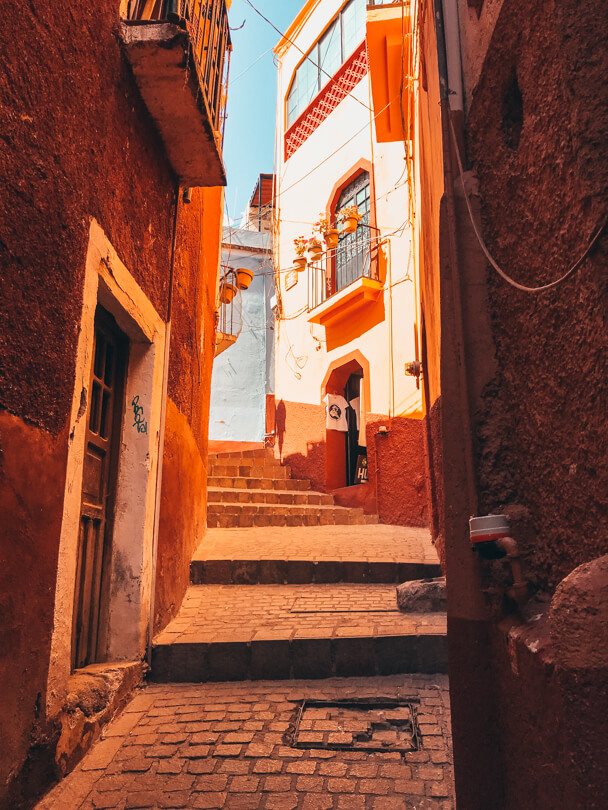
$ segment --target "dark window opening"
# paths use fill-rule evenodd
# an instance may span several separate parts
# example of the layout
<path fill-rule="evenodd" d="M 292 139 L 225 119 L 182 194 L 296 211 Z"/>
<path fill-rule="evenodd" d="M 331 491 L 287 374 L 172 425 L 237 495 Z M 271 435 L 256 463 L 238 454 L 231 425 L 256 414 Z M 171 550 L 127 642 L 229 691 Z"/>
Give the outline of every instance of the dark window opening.
<path fill-rule="evenodd" d="M 502 121 L 502 129 L 505 142 L 508 147 L 514 150 L 518 148 L 520 140 L 523 123 L 523 97 L 518 82 L 516 73 L 513 72 L 506 92 L 503 98 Z"/>

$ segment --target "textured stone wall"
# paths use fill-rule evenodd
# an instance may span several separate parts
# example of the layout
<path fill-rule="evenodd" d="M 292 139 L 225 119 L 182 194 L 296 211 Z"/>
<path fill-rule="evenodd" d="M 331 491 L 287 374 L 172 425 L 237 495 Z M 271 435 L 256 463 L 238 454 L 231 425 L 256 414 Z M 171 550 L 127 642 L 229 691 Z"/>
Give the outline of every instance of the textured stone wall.
<path fill-rule="evenodd" d="M 70 413 L 90 219 L 96 219 L 125 265 L 164 320 L 167 316 L 176 184 L 161 141 L 141 99 L 117 36 L 119 1 L 19 3 L 9 0 L 0 34 L 0 441 L 0 503 L 1 621 L 7 635 L 0 664 L 3 693 L 0 720 L 6 739 L 0 747 L 0 806 L 7 796 L 18 805 L 24 784 L 32 795 L 54 772 L 52 744 L 59 734 L 53 719 L 45 716 L 46 682 L 52 627 Z M 178 220 L 169 396 L 183 416 L 181 433 L 173 434 L 166 452 L 185 457 L 196 448 L 195 480 L 204 492 L 176 486 L 171 463 L 164 479 L 186 512 L 204 502 L 208 398 L 213 348 L 213 318 L 221 220 L 222 190 L 212 189 L 196 194 L 190 208 L 182 206 Z M 180 550 L 160 565 L 165 577 L 159 620 L 166 620 L 181 597 L 193 540 L 191 525 L 160 539 L 161 548 L 174 541 Z"/>
<path fill-rule="evenodd" d="M 559 277 L 583 252 L 596 228 L 607 217 L 608 153 L 608 7 L 601 0 L 567 1 L 554 5 L 537 3 L 533 14 L 528 3 L 514 0 L 504 2 L 474 95 L 467 127 L 469 157 L 479 179 L 484 233 L 492 254 L 511 275 L 524 285 L 537 286 Z M 608 233 L 604 233 L 594 252 L 572 279 L 551 291 L 532 295 L 517 291 L 488 270 L 488 283 L 498 374 L 484 392 L 476 426 L 476 460 L 483 513 L 510 502 L 522 505 L 530 512 L 531 532 L 524 540 L 527 566 L 539 587 L 553 587 L 576 566 L 606 551 L 605 515 L 608 492 L 608 435 L 606 431 L 608 351 L 606 266 L 608 262 Z"/>

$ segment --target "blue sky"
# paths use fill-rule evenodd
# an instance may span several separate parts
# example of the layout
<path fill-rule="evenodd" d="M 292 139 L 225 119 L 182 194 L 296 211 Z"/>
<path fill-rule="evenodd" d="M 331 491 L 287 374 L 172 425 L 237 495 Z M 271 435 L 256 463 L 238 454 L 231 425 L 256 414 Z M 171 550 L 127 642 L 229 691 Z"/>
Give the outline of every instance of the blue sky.
<path fill-rule="evenodd" d="M 239 219 L 252 193 L 259 174 L 273 172 L 276 101 L 276 69 L 272 51 L 280 36 L 242 0 L 233 0 L 228 20 L 233 29 L 245 22 L 243 29 L 231 31 L 233 47 L 231 59 L 228 110 L 224 147 L 224 156 L 228 179 L 226 194 L 226 205 L 230 218 Z M 284 32 L 304 4 L 304 0 L 252 0 L 253 4 L 278 28 Z"/>

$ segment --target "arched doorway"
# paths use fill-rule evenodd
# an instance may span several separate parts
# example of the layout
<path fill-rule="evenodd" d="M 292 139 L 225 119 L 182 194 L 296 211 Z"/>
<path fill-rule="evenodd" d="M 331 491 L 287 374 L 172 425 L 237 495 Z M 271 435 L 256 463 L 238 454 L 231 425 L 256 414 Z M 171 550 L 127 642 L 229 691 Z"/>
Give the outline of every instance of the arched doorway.
<path fill-rule="evenodd" d="M 366 439 L 366 413 L 369 401 L 369 364 L 360 352 L 356 351 L 345 357 L 333 362 L 325 377 L 322 388 L 322 396 L 328 411 L 326 427 L 325 480 L 326 489 L 330 490 L 353 486 L 367 481 Z M 334 414 L 340 418 L 340 425 L 331 424 L 329 412 L 332 403 L 338 407 Z M 344 413 L 337 414 L 343 409 Z"/>

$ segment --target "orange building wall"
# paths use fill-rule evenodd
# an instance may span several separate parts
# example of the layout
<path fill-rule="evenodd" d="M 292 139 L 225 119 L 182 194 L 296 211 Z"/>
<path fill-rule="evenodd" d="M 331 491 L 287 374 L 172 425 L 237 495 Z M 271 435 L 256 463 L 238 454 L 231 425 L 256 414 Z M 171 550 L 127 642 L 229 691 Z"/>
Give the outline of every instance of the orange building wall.
<path fill-rule="evenodd" d="M 331 463 L 331 453 L 344 458 L 344 434 L 338 431 L 325 431 L 325 406 L 281 401 L 277 404 L 277 442 L 275 446 L 283 462 L 291 467 L 293 477 L 310 478 L 313 488 L 333 493 L 339 505 L 361 507 L 369 514 L 378 514 L 382 523 L 413 526 L 427 526 L 429 517 L 426 481 L 424 435 L 424 420 L 399 417 L 392 418 L 388 435 L 377 435 L 379 425 L 389 425 L 388 416 L 373 414 L 367 415 L 367 451 L 369 480 L 367 484 L 344 487 L 335 477 L 336 465 Z"/>
<path fill-rule="evenodd" d="M 154 631 L 165 626 L 178 610 L 189 581 L 189 565 L 193 552 L 204 536 L 207 498 L 207 456 L 210 390 L 214 350 L 214 319 L 221 236 L 223 204 L 223 188 L 194 189 L 191 205 L 182 207 L 177 236 L 178 252 L 175 264 L 168 394 L 155 594 Z"/>
<path fill-rule="evenodd" d="M 72 399 L 90 223 L 94 218 L 163 321 L 167 315 L 175 187 L 175 180 L 161 141 L 136 86 L 117 39 L 118 3 L 70 4 L 69 12 L 48 0 L 40 0 L 34 9 L 9 1 L 0 35 L 0 127 L 4 135 L 0 190 L 0 368 L 0 611 L 2 639 L 0 722 L 0 806 L 15 804 L 34 795 L 54 777 L 58 718 L 47 715 L 47 685 L 54 613 Z M 196 259 L 182 259 L 183 251 L 198 251 L 200 219 L 196 195 L 188 211 L 180 202 L 180 238 L 176 253 L 176 276 L 169 395 L 180 415 L 170 419 L 167 446 L 166 490 L 186 513 L 204 497 L 208 383 L 211 365 L 214 304 L 221 211 L 221 190 L 203 191 L 202 241 L 205 250 L 197 290 L 195 278 Z M 158 621 L 164 623 L 181 597 L 193 540 L 192 525 L 186 520 L 175 533 L 161 532 L 159 568 L 163 571 Z M 185 470 L 192 486 L 177 487 Z M 196 289 L 198 325 L 191 314 Z M 182 285 L 189 291 L 180 301 Z"/>

